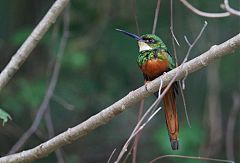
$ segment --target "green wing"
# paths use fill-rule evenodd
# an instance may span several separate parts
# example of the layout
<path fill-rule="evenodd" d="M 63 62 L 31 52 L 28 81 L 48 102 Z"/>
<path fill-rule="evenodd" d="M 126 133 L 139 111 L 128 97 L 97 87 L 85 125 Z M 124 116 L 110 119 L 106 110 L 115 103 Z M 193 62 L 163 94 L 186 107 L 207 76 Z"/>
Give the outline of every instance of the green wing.
<path fill-rule="evenodd" d="M 176 66 L 174 59 L 173 61 L 173 58 L 167 50 L 168 56 L 167 54 L 168 59 L 167 57 L 169 63 L 169 67 L 171 70 L 177 67 Z"/>

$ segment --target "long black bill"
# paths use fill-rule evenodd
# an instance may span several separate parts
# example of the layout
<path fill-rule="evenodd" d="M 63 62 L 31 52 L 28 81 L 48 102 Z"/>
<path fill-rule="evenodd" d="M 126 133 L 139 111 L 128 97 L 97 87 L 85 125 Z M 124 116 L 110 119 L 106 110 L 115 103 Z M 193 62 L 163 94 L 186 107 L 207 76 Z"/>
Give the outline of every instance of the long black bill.
<path fill-rule="evenodd" d="M 139 41 L 140 41 L 144 40 L 139 36 L 135 34 L 133 34 L 129 32 L 119 29 L 114 29 L 125 34 L 133 38 L 134 38 Z"/>

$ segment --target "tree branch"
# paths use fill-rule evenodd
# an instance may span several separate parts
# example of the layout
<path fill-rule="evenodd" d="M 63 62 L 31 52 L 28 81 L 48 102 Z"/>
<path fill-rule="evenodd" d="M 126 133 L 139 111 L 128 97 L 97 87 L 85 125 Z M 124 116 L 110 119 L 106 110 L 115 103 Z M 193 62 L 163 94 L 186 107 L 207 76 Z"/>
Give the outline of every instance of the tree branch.
<path fill-rule="evenodd" d="M 216 18 L 227 17 L 231 15 L 231 14 L 230 12 L 216 13 L 212 13 L 204 12 L 199 10 L 193 6 L 186 0 L 180 0 L 186 7 L 194 13 L 201 16 L 211 18 Z"/>
<path fill-rule="evenodd" d="M 232 38 L 221 44 L 212 46 L 208 51 L 197 57 L 187 62 L 181 66 L 174 69 L 152 81 L 147 84 L 147 91 L 145 85 L 135 90 L 130 92 L 129 94 L 118 101 L 87 120 L 76 126 L 72 128 L 70 128 L 66 131 L 43 143 L 32 149 L 27 150 L 19 153 L 7 156 L 0 158 L 0 162 L 27 162 L 44 157 L 57 149 L 78 139 L 84 136 L 92 131 L 98 127 L 107 123 L 116 116 L 125 110 L 130 106 L 138 102 L 142 99 L 148 96 L 153 92 L 157 91 L 159 87 L 161 80 L 163 83 L 163 87 L 167 85 L 176 74 L 177 73 L 179 74 L 176 80 L 178 80 L 184 77 L 186 72 L 189 74 L 203 68 L 215 60 L 226 55 L 231 53 L 240 47 L 240 33 Z"/>
<path fill-rule="evenodd" d="M 54 92 L 55 88 L 57 84 L 58 79 L 60 72 L 62 61 L 64 55 L 64 51 L 67 43 L 67 40 L 69 36 L 69 9 L 65 12 L 63 20 L 63 34 L 60 43 L 57 56 L 56 62 L 54 66 L 52 75 L 42 103 L 39 108 L 36 115 L 34 120 L 31 126 L 20 138 L 11 149 L 9 152 L 9 154 L 11 154 L 17 152 L 26 142 L 32 135 L 37 130 L 40 123 L 44 114 L 48 108 L 48 106 Z"/>
<path fill-rule="evenodd" d="M 197 156 L 199 157 L 192 156 L 176 155 L 162 155 L 164 156 L 160 156 L 156 158 L 155 159 L 150 161 L 149 163 L 152 163 L 158 160 L 165 158 L 183 158 L 187 159 L 200 160 L 212 161 L 217 162 L 233 163 L 235 162 L 230 160 L 217 159 L 205 157 Z"/>
<path fill-rule="evenodd" d="M 48 134 L 49 138 L 50 138 L 54 137 L 55 133 L 53 124 L 52 117 L 50 109 L 50 107 L 46 112 L 44 116 L 46 125 L 47 126 Z M 56 157 L 57 159 L 57 163 L 64 163 L 64 160 L 62 152 L 60 149 L 57 149 L 55 152 Z"/>
<path fill-rule="evenodd" d="M 10 61 L 1 73 L 0 76 L 0 91 L 1 91 L 3 87 L 7 84 L 12 77 L 18 70 L 24 62 L 28 57 L 32 51 L 37 45 L 44 35 L 48 30 L 53 23 L 55 23 L 56 19 L 67 5 L 69 1 L 70 0 L 56 0 L 56 1 L 52 6 L 44 17 L 36 27 L 30 35 L 25 41 L 19 49 L 14 55 L 11 59 Z"/>
<path fill-rule="evenodd" d="M 157 4 L 155 12 L 154 21 L 153 25 L 152 34 L 155 34 L 157 26 L 158 17 L 160 8 L 161 0 L 157 0 Z"/>
<path fill-rule="evenodd" d="M 233 15 L 240 16 L 240 11 L 234 9 L 230 7 L 229 2 L 228 0 L 224 0 L 224 9 Z"/>

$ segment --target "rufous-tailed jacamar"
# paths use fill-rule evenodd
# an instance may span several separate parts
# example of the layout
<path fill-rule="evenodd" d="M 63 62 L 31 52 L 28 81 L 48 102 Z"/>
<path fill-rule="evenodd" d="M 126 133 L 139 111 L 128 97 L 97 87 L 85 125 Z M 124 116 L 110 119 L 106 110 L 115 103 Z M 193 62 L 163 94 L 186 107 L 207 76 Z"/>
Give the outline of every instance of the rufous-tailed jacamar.
<path fill-rule="evenodd" d="M 138 42 L 139 50 L 139 54 L 137 60 L 138 65 L 141 70 L 143 73 L 144 78 L 145 82 L 146 83 L 153 80 L 161 75 L 165 72 L 169 71 L 175 68 L 176 67 L 172 57 L 171 56 L 166 46 L 162 40 L 157 36 L 153 34 L 147 34 L 140 36 L 131 33 L 123 30 L 117 29 L 116 30 L 121 32 L 131 37 L 135 38 Z M 165 95 L 163 99 L 166 122 L 170 139 L 172 149 L 175 150 L 179 149 L 178 138 L 179 128 L 177 111 L 176 110 L 176 101 L 175 97 L 177 92 L 177 83 L 175 82 L 170 88 Z"/>

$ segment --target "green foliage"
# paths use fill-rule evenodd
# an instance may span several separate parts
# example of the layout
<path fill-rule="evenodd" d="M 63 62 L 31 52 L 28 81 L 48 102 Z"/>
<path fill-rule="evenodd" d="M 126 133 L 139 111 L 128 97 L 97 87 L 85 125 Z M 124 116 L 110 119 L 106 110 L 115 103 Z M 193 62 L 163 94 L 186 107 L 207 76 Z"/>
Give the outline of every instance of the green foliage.
<path fill-rule="evenodd" d="M 203 143 L 205 139 L 205 135 L 204 130 L 200 127 L 202 126 L 197 125 L 197 123 L 192 122 L 192 126 L 190 129 L 188 126 L 184 126 L 180 124 L 179 139 L 179 147 L 180 147 L 178 151 L 172 151 L 169 139 L 167 132 L 167 128 L 166 130 L 165 127 L 161 127 L 161 129 L 157 130 L 157 131 L 154 136 L 154 138 L 158 143 L 159 148 L 165 153 L 179 154 L 186 155 L 194 155 L 198 150 L 197 146 L 198 147 Z M 164 126 L 166 125 L 164 124 L 163 124 Z"/>
<path fill-rule="evenodd" d="M 65 59 L 64 57 L 64 62 L 63 64 L 70 68 L 74 70 L 79 70 L 89 64 L 89 57 L 86 52 L 80 51 L 75 51 L 67 53 Z"/>
<path fill-rule="evenodd" d="M 37 79 L 39 80 L 35 80 L 37 81 L 32 80 L 28 80 L 22 79 L 17 83 L 20 85 L 18 85 L 20 89 L 18 96 L 20 97 L 20 100 L 31 108 L 32 108 L 36 109 L 43 99 L 44 95 L 46 91 L 46 85 L 45 81 Z"/>
<path fill-rule="evenodd" d="M 14 32 L 10 38 L 10 42 L 15 46 L 18 46 L 22 44 L 26 39 L 28 37 L 32 30 L 32 28 L 28 27 L 24 27 L 26 28 L 21 28 L 16 31 L 15 30 L 15 34 Z"/>
<path fill-rule="evenodd" d="M 12 119 L 10 115 L 6 112 L 0 108 L 0 120 L 1 118 L 3 122 L 2 124 L 4 127 L 4 125 L 7 121 Z"/>
<path fill-rule="evenodd" d="M 66 161 L 66 162 L 71 163 L 78 163 L 79 161 L 78 157 L 76 156 L 78 155 L 69 155 L 69 156 Z"/>

